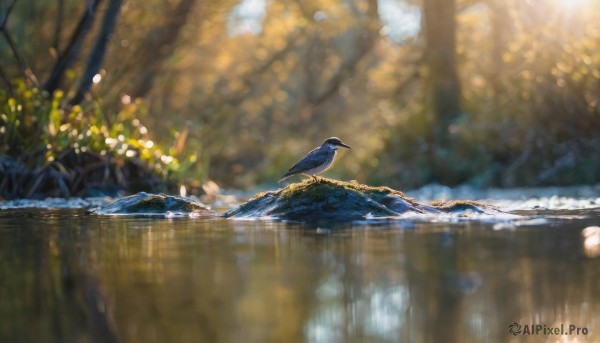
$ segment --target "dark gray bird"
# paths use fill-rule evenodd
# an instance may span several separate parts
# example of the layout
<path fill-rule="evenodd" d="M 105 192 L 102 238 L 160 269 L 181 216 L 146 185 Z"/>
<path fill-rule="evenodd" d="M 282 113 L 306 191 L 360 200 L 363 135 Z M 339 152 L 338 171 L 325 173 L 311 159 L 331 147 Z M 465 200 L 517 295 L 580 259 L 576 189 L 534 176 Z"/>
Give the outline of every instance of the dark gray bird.
<path fill-rule="evenodd" d="M 304 158 L 299 161 L 292 167 L 288 171 L 283 177 L 277 181 L 280 182 L 294 175 L 301 174 L 312 176 L 316 181 L 317 179 L 315 175 L 326 171 L 332 164 L 336 154 L 336 150 L 341 147 L 351 149 L 351 147 L 341 142 L 340 138 L 334 137 L 326 139 L 322 145 L 309 152 Z"/>

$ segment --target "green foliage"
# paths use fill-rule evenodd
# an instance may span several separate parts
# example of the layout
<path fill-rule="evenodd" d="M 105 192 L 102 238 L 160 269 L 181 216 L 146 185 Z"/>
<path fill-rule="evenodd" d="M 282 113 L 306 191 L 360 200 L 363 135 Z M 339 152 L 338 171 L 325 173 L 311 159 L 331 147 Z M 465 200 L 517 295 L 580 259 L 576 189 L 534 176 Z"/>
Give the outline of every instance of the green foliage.
<path fill-rule="evenodd" d="M 276 181 L 293 163 L 328 136 L 339 136 L 355 149 L 340 154 L 328 176 L 399 187 L 415 187 L 432 182 L 486 186 L 593 183 L 600 181 L 599 145 L 600 104 L 600 6 L 594 1 L 457 1 L 457 69 L 460 81 L 462 114 L 449 126 L 449 144 L 439 146 L 435 130 L 437 123 L 428 80 L 432 72 L 428 70 L 423 31 L 398 44 L 383 34 L 389 27 L 368 8 L 382 2 L 359 0 L 350 3 L 322 0 L 296 2 L 266 1 L 260 33 L 231 33 L 229 19 L 240 1 L 198 1 L 186 11 L 175 11 L 184 0 L 169 3 L 153 0 L 125 3 L 101 71 L 102 81 L 94 86 L 95 103 L 69 108 L 64 98 L 71 97 L 82 62 L 78 61 L 65 74 L 64 93 L 50 95 L 20 84 L 12 101 L 6 91 L 1 96 L 3 134 L 0 140 L 0 152 L 15 155 L 42 149 L 48 153 L 46 163 L 66 148 L 109 153 L 122 157 L 133 154 L 151 165 L 159 174 L 199 180 L 208 177 L 227 187 L 246 187 Z M 64 1 L 64 21 L 45 20 L 62 17 L 58 6 L 49 2 L 17 3 L 8 23 L 25 59 L 41 81 L 48 77 L 54 60 L 64 49 L 85 6 L 80 1 Z M 172 149 L 159 149 L 141 129 L 140 119 L 156 137 L 178 137 Z M 8 76 L 19 75 L 17 62 L 2 67 Z M 80 54 L 87 57 L 92 40 L 86 40 Z M 0 44 L 2 58 L 10 61 L 10 50 Z M 186 23 L 179 32 L 171 23 Z M 418 6 L 423 2 L 408 2 L 407 6 Z"/>
<path fill-rule="evenodd" d="M 164 148 L 151 140 L 148 130 L 140 121 L 146 111 L 145 105 L 141 99 L 123 106 L 115 115 L 103 112 L 100 102 L 94 101 L 85 107 L 68 105 L 62 90 L 58 90 L 51 94 L 34 87 L 27 87 L 23 81 L 16 81 L 12 96 L 7 92 L 0 92 L 0 155 L 13 156 L 34 171 L 51 166 L 65 169 L 56 159 L 72 151 L 77 155 L 91 153 L 107 160 L 112 160 L 119 166 L 129 160 L 139 160 L 157 175 L 166 181 L 179 178 L 191 162 L 180 163 L 178 159 L 173 156 L 174 150 Z M 83 164 L 75 168 L 86 168 Z"/>
<path fill-rule="evenodd" d="M 600 45 L 600 32 L 596 27 L 600 11 L 597 3 L 587 2 L 566 9 L 558 2 L 539 2 L 526 4 L 521 1 L 492 1 L 486 3 L 465 4 L 465 10 L 458 13 L 457 49 L 459 57 L 457 65 L 461 78 L 463 114 L 448 127 L 451 139 L 447 146 L 434 148 L 436 139 L 431 129 L 435 125 L 431 101 L 423 88 L 417 89 L 408 104 L 397 101 L 398 118 L 384 138 L 385 144 L 376 154 L 381 163 L 370 180 L 401 187 L 412 187 L 433 182 L 452 184 L 469 183 L 479 186 L 494 186 L 557 185 L 595 183 L 600 181 L 600 164 L 597 157 L 600 146 Z"/>
<path fill-rule="evenodd" d="M 180 167 L 179 161 L 151 140 L 147 129 L 141 124 L 139 119 L 146 110 L 141 99 L 131 104 L 125 105 L 115 116 L 113 125 L 108 126 L 99 103 L 92 103 L 85 111 L 80 105 L 68 106 L 64 104 L 64 92 L 59 90 L 50 95 L 36 88 L 26 87 L 23 82 L 17 82 L 15 98 L 4 92 L 0 92 L 1 116 L 0 124 L 4 133 L 0 138 L 0 155 L 18 156 L 45 149 L 45 163 L 52 162 L 56 156 L 71 148 L 78 152 L 92 151 L 103 155 L 110 154 L 124 159 L 136 157 L 153 167 L 156 172 L 164 176 L 178 172 Z"/>

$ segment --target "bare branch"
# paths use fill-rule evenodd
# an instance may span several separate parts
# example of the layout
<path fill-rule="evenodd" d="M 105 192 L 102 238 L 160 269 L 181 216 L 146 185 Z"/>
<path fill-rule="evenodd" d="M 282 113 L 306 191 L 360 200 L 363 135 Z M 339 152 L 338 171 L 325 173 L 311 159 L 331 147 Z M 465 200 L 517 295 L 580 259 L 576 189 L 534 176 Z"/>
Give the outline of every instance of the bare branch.
<path fill-rule="evenodd" d="M 225 103 L 229 105 L 237 105 L 244 101 L 251 93 L 250 90 L 253 86 L 255 84 L 259 82 L 259 76 L 269 71 L 274 63 L 282 60 L 296 47 L 300 37 L 305 33 L 303 29 L 298 29 L 289 34 L 286 40 L 286 45 L 279 50 L 273 52 L 267 60 L 242 75 L 234 75 L 235 79 L 242 80 L 246 87 L 239 91 L 224 97 L 220 94 L 226 93 L 221 91 L 214 92 L 215 95 L 209 99 L 204 103 L 204 107 L 213 107 Z M 229 84 L 229 80 L 222 78 L 216 83 L 219 85 Z"/>
<path fill-rule="evenodd" d="M 355 36 L 355 43 L 353 48 L 346 56 L 330 79 L 324 82 L 324 86 L 320 91 L 314 84 L 314 77 L 311 76 L 311 68 L 307 67 L 309 84 L 307 86 L 308 99 L 312 106 L 321 104 L 338 91 L 344 81 L 353 75 L 357 66 L 372 49 L 375 43 L 379 26 L 377 23 L 377 1 L 371 1 L 366 14 L 368 20 L 361 20 L 359 27 L 359 31 Z"/>
<path fill-rule="evenodd" d="M 19 52 L 17 47 L 11 35 L 6 26 L 1 30 L 2 34 L 9 45 L 11 51 L 17 62 L 18 66 L 23 78 L 30 81 L 37 87 L 38 83 L 37 79 L 28 66 L 24 59 Z"/>
<path fill-rule="evenodd" d="M 65 72 L 76 60 L 80 52 L 84 40 L 91 28 L 95 18 L 99 4 L 103 0 L 89 0 L 82 16 L 70 39 L 69 43 L 56 62 L 50 75 L 44 86 L 45 90 L 51 93 L 58 88 Z"/>
<path fill-rule="evenodd" d="M 110 37 L 116 25 L 117 20 L 122 4 L 122 0 L 111 0 L 105 13 L 103 20 L 101 29 L 90 55 L 87 66 L 82 77 L 80 86 L 75 96 L 70 102 L 72 105 L 80 103 L 85 95 L 90 91 L 94 76 L 100 71 L 102 63 Z"/>
<path fill-rule="evenodd" d="M 60 38 L 62 30 L 62 25 L 64 18 L 64 0 L 59 0 L 58 3 L 58 13 L 56 17 L 56 21 L 54 35 L 54 40 L 52 45 L 54 49 L 55 49 L 57 53 L 60 51 Z"/>
<path fill-rule="evenodd" d="M 2 65 L 0 65 L 0 78 L 6 85 L 8 91 L 11 97 L 15 96 L 13 91 L 12 86 L 7 76 L 2 67 Z"/>
<path fill-rule="evenodd" d="M 8 18 L 13 9 L 15 4 L 16 4 L 17 0 L 13 0 L 9 5 L 7 8 L 7 10 L 3 12 L 0 18 L 0 30 L 4 30 L 5 27 L 8 20 Z"/>
<path fill-rule="evenodd" d="M 30 80 L 33 84 L 37 85 L 38 84 L 37 80 L 28 66 L 24 59 L 20 54 L 16 45 L 6 25 L 7 25 L 8 19 L 15 5 L 17 0 L 13 0 L 9 5 L 6 11 L 2 15 L 0 19 L 0 30 L 2 34 L 7 42 L 16 61 L 23 78 L 26 80 Z M 2 77 L 6 77 L 5 73 Z"/>
<path fill-rule="evenodd" d="M 176 8 L 170 13 L 165 15 L 168 19 L 165 25 L 161 27 L 157 27 L 155 31 L 148 34 L 142 45 L 143 49 L 140 48 L 138 62 L 145 58 L 144 69 L 143 73 L 139 73 L 140 78 L 136 84 L 136 86 L 131 92 L 131 96 L 136 97 L 143 97 L 151 90 L 158 75 L 163 67 L 164 63 L 174 52 L 174 44 L 178 37 L 181 30 L 185 25 L 189 18 L 196 0 L 180 0 Z M 148 59 L 149 55 L 153 58 Z"/>

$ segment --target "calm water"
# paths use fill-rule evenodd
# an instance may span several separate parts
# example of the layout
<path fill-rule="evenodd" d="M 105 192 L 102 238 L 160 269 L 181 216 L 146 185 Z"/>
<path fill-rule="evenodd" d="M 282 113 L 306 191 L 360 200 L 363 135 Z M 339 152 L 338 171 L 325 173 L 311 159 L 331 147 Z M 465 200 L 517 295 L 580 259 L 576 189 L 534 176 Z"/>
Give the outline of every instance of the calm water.
<path fill-rule="evenodd" d="M 515 226 L 468 222 L 448 224 L 440 223 L 389 222 L 381 225 L 304 225 L 275 222 L 107 217 L 91 216 L 80 210 L 0 210 L 0 342 L 397 342 L 477 342 L 600 341 L 600 252 L 585 246 L 582 228 L 600 224 L 598 209 L 582 213 L 562 211 L 547 221 L 536 219 Z M 514 322 L 524 327 L 531 324 L 568 329 L 570 324 L 585 329 L 588 335 L 538 336 L 511 335 L 508 326 Z"/>

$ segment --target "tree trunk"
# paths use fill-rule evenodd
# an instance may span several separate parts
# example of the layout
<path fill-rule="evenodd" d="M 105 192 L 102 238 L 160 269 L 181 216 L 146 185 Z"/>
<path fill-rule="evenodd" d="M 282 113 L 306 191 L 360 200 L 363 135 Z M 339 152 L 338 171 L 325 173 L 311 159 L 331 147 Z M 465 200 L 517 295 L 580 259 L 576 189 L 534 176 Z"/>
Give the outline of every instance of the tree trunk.
<path fill-rule="evenodd" d="M 65 71 L 72 66 L 79 54 L 85 38 L 91 29 L 101 0 L 89 0 L 87 2 L 85 10 L 79 22 L 72 35 L 68 45 L 60 55 L 55 64 L 48 79 L 44 85 L 44 89 L 50 93 L 54 92 L 59 86 Z M 55 42 L 56 47 L 58 47 L 58 42 Z"/>
<path fill-rule="evenodd" d="M 135 98 L 146 96 L 152 88 L 156 79 L 159 75 L 164 63 L 172 56 L 175 49 L 175 44 L 181 30 L 186 24 L 191 13 L 196 0 L 181 0 L 173 11 L 167 14 L 167 21 L 165 25 L 148 34 L 138 55 L 143 59 L 145 58 L 144 71 L 138 74 L 135 85 L 131 91 L 130 95 Z M 152 59 L 147 57 L 152 55 Z"/>
<path fill-rule="evenodd" d="M 426 47 L 425 57 L 429 69 L 428 78 L 428 103 L 432 104 L 432 109 L 435 117 L 433 129 L 432 152 L 433 158 L 434 176 L 437 181 L 453 183 L 456 179 L 448 169 L 448 152 L 452 150 L 453 141 L 450 131 L 450 127 L 461 113 L 460 96 L 460 87 L 456 67 L 456 39 L 455 0 L 424 0 L 424 11 Z"/>
<path fill-rule="evenodd" d="M 87 65 L 82 77 L 80 86 L 74 98 L 70 101 L 71 105 L 79 104 L 82 100 L 86 93 L 90 91 L 94 76 L 99 73 L 111 34 L 114 30 L 120 10 L 122 4 L 122 0 L 110 0 L 109 4 L 104 16 L 101 29 L 90 55 Z"/>
<path fill-rule="evenodd" d="M 511 26 L 511 22 L 507 7 L 503 0 L 488 0 L 487 4 L 488 4 L 490 12 L 490 22 L 491 28 L 490 37 L 492 41 L 491 62 L 491 67 L 487 74 L 488 80 L 493 92 L 494 99 L 493 100 L 496 107 L 501 106 L 501 103 L 499 98 L 501 90 L 501 76 L 503 73 L 503 68 L 504 64 L 502 56 L 507 46 L 507 42 L 509 41 Z"/>

